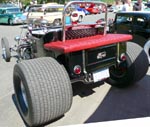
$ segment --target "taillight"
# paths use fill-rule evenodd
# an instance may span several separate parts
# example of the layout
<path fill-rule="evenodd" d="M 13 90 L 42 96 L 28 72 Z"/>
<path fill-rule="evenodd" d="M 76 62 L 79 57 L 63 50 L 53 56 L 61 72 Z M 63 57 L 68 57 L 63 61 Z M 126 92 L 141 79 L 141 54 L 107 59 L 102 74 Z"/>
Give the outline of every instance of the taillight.
<path fill-rule="evenodd" d="M 80 74 L 81 72 L 81 66 L 77 65 L 74 67 L 74 73 L 76 74 Z"/>
<path fill-rule="evenodd" d="M 125 53 L 122 53 L 120 57 L 121 60 L 124 61 L 127 59 Z"/>
<path fill-rule="evenodd" d="M 73 13 L 72 16 L 73 17 L 77 17 L 79 15 L 77 13 Z"/>

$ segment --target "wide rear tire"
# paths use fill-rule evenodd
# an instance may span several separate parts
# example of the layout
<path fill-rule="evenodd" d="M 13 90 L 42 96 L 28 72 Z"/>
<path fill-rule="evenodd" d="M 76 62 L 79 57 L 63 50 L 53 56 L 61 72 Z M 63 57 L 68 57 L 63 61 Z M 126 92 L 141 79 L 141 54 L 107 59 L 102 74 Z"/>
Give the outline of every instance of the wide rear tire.
<path fill-rule="evenodd" d="M 127 53 L 126 51 L 127 60 L 119 65 L 119 67 L 116 67 L 114 66 L 110 68 L 110 78 L 108 79 L 108 83 L 119 88 L 122 88 L 127 87 L 142 79 L 146 74 L 148 69 L 149 65 L 148 59 L 146 54 L 142 47 L 141 47 L 135 43 L 129 42 L 127 42 Z"/>
<path fill-rule="evenodd" d="M 70 80 L 68 75 L 66 71 L 55 59 L 46 57 L 44 58 L 40 58 L 24 61 L 15 65 L 13 78 L 15 94 L 19 111 L 23 119 L 27 125 L 32 126 L 39 126 L 51 121 L 61 116 L 69 110 L 71 106 L 72 102 L 72 89 Z"/>

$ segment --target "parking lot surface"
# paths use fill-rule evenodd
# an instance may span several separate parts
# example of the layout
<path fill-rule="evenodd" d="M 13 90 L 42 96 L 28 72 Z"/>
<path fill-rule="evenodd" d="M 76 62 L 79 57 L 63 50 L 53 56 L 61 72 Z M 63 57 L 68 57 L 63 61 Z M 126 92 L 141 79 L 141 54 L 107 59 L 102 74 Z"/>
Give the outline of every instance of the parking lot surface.
<path fill-rule="evenodd" d="M 119 89 L 112 87 L 108 84 L 102 82 L 102 83 L 87 85 L 80 83 L 73 84 L 74 95 L 73 99 L 73 103 L 70 111 L 65 114 L 62 118 L 55 122 L 47 124 L 46 127 L 60 126 L 67 125 L 87 123 L 106 121 L 123 119 L 134 118 L 145 117 L 150 116 L 150 87 L 149 83 L 150 79 L 150 69 L 144 78 L 129 88 L 125 89 Z M 13 77 L 13 68 L 16 63 L 16 59 L 12 58 L 11 62 L 7 63 L 3 60 L 0 54 L 0 115 L 0 127 L 24 127 L 25 125 L 20 116 L 15 105 L 13 97 L 14 96 L 12 75 Z M 16 35 L 20 35 L 22 25 L 9 26 L 7 25 L 0 25 L 0 40 L 5 35 L 8 39 L 11 47 L 14 43 L 14 38 Z M 0 53 L 2 51 L 0 47 Z"/>

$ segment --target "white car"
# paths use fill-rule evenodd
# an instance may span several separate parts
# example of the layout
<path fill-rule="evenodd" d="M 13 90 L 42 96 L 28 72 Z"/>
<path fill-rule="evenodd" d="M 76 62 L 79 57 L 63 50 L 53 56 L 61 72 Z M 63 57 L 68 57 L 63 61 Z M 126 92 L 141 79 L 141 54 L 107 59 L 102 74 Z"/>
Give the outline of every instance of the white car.
<path fill-rule="evenodd" d="M 85 16 L 85 12 L 84 11 L 80 11 L 76 10 L 72 12 L 71 15 L 71 21 L 74 22 L 82 22 Z"/>
<path fill-rule="evenodd" d="M 55 4 L 49 4 L 51 5 L 46 5 L 42 7 L 37 9 L 36 11 L 32 12 L 31 11 L 28 15 L 28 23 L 29 23 L 37 19 L 39 19 L 48 20 L 46 21 L 50 24 L 53 24 L 55 26 L 60 25 L 62 22 L 62 14 L 64 6 L 65 5 Z"/>
<path fill-rule="evenodd" d="M 26 21 L 29 13 L 35 11 L 37 8 L 42 7 L 42 4 L 37 4 L 35 5 L 28 5 L 23 12 L 23 15 L 22 16 L 25 21 L 26 24 L 28 22 Z"/>

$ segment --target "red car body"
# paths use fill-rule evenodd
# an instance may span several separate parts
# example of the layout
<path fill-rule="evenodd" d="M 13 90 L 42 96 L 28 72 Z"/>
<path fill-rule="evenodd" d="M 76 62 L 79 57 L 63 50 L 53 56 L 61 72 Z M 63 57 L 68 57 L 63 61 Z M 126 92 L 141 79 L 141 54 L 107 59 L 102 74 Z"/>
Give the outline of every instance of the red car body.
<path fill-rule="evenodd" d="M 85 9 L 89 12 L 91 13 L 89 14 L 99 14 L 101 12 L 99 8 L 94 5 L 96 4 L 91 4 L 90 6 Z"/>

